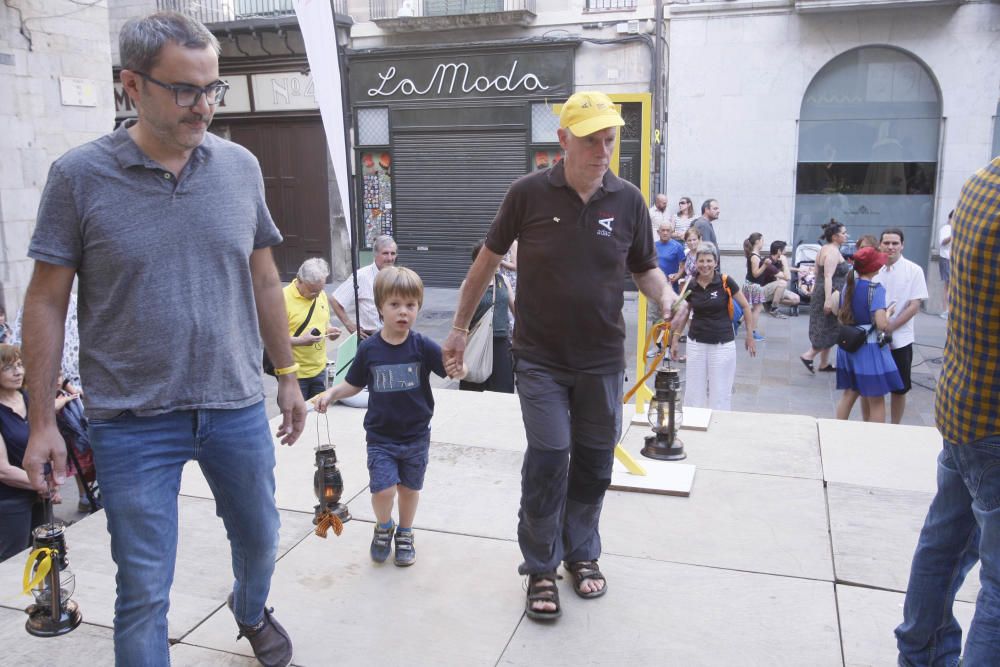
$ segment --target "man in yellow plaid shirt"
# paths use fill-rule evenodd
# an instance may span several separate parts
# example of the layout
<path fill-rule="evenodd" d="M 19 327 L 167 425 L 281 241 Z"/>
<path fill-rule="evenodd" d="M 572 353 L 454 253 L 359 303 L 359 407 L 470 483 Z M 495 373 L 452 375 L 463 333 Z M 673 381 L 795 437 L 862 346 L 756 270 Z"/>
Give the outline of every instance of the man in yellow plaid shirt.
<path fill-rule="evenodd" d="M 962 665 L 974 667 L 1000 664 L 1000 284 L 997 280 L 997 263 L 1000 258 L 1000 156 L 965 182 L 952 222 L 952 278 L 949 288 L 950 308 L 943 367 L 936 394 L 936 421 L 944 441 L 937 472 L 938 490 L 930 506 L 914 555 L 905 603 L 903 623 L 895 629 L 901 667 L 957 665 L 962 654 L 962 630 L 952 612 L 955 595 L 975 562 L 981 561 L 981 590 L 965 645 Z"/>

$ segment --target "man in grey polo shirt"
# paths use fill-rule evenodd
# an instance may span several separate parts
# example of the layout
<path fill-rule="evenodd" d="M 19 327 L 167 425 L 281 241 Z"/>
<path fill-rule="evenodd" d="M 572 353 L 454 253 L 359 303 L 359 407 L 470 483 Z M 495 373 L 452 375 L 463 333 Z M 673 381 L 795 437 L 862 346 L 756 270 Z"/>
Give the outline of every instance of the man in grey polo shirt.
<path fill-rule="evenodd" d="M 553 620 L 561 615 L 555 571 L 563 560 L 577 594 L 584 598 L 596 598 L 607 592 L 606 581 L 596 562 L 601 554 L 599 523 L 603 498 L 610 481 L 614 449 L 621 431 L 624 363 L 623 275 L 627 269 L 641 291 L 668 312 L 676 297 L 659 268 L 650 230 L 649 212 L 638 189 L 608 171 L 618 128 L 625 124 L 609 98 L 600 92 L 575 93 L 562 107 L 558 135 L 565 157 L 557 166 L 522 177 L 511 186 L 488 233 L 484 247 L 470 269 L 460 294 L 453 327 L 443 347 L 446 369 L 461 369 L 471 317 L 509 246 L 517 239 L 519 276 L 517 324 L 513 346 L 517 384 L 528 443 L 523 462 L 518 537 L 523 559 L 518 572 L 529 577 L 526 613 L 532 620 Z"/>
<path fill-rule="evenodd" d="M 93 446 L 117 574 L 114 639 L 116 665 L 169 665 L 167 613 L 177 547 L 177 502 L 182 468 L 188 460 L 197 460 L 208 481 L 230 538 L 235 584 L 229 602 L 240 630 L 264 665 L 287 665 L 293 656 L 290 638 L 265 607 L 277 549 L 279 518 L 274 499 L 274 450 L 263 405 L 260 336 L 279 372 L 278 402 L 283 420 L 276 437 L 291 445 L 301 433 L 306 410 L 296 380 L 281 287 L 270 249 L 282 240 L 266 207 L 259 164 L 247 150 L 205 132 L 227 88 L 218 76 L 218 42 L 203 25 L 180 14 L 162 13 L 129 21 L 120 32 L 121 82 L 138 110 L 138 120 L 62 156 L 51 166 L 28 255 L 37 261 L 26 299 L 24 319 L 25 361 L 30 370 L 30 439 L 24 465 L 36 490 L 46 489 L 44 466 L 51 463 L 55 484 L 65 477 L 65 449 L 51 409 L 62 341 L 62 325 L 74 277 L 79 279 L 80 362 Z"/>

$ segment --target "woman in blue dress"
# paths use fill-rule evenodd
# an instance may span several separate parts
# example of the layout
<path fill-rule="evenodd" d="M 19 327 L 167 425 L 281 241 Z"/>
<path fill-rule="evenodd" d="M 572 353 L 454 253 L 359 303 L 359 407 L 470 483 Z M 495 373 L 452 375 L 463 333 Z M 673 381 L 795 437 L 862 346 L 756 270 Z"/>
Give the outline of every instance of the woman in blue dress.
<path fill-rule="evenodd" d="M 902 381 L 888 346 L 877 343 L 877 332 L 885 330 L 888 323 L 884 286 L 870 282 L 872 278 L 886 262 L 886 255 L 874 248 L 867 247 L 855 252 L 853 271 L 848 275 L 838 318 L 841 324 L 863 326 L 869 330 L 864 345 L 854 352 L 847 352 L 842 347 L 837 347 L 837 388 L 844 391 L 837 407 L 837 418 L 847 420 L 852 408 L 859 395 L 867 406 L 868 421 L 885 422 L 884 396 L 891 391 L 902 389 Z"/>

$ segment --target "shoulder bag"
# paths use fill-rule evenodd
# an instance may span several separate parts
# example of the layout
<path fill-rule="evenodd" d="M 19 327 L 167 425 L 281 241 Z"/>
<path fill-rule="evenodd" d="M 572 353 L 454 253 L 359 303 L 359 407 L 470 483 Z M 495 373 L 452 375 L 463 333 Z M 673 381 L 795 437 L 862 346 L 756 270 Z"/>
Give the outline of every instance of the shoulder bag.
<path fill-rule="evenodd" d="M 874 325 L 853 325 L 839 324 L 837 344 L 848 353 L 852 353 L 857 351 L 864 345 L 870 331 Z M 869 312 L 873 299 L 874 293 L 877 288 L 876 283 L 869 283 L 868 298 L 868 304 Z"/>
<path fill-rule="evenodd" d="M 306 317 L 293 335 L 293 337 L 297 337 L 303 332 L 310 321 L 319 297 L 317 297 L 312 303 Z M 275 367 L 269 358 L 265 347 L 263 351 L 262 362 L 262 368 L 264 373 L 276 377 L 275 372 Z"/>
<path fill-rule="evenodd" d="M 465 381 L 475 383 L 482 383 L 488 380 L 492 374 L 493 360 L 493 315 L 495 307 L 496 291 L 496 278 L 494 275 L 493 284 L 493 300 L 490 306 L 471 329 L 466 345 L 464 356 L 464 360 L 468 370 Z"/>

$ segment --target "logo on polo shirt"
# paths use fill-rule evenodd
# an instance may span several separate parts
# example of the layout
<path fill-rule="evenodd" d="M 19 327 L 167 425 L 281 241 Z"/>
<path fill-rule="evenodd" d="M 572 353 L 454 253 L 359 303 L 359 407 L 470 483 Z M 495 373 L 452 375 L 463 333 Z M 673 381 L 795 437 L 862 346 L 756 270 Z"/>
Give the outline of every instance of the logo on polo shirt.
<path fill-rule="evenodd" d="M 600 218 L 597 220 L 598 224 L 602 229 L 597 229 L 597 234 L 602 236 L 609 237 L 612 235 L 612 226 L 616 218 L 612 217 Z"/>

